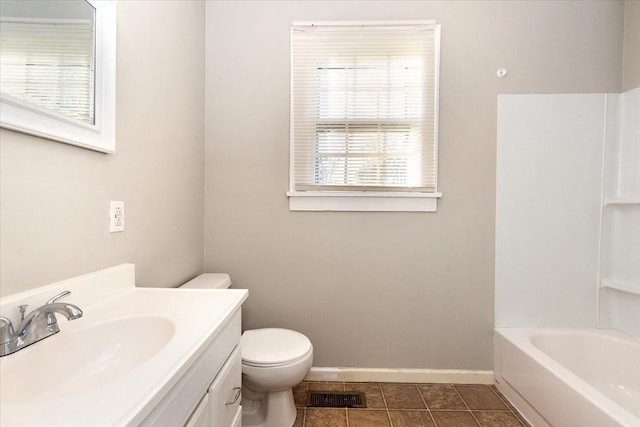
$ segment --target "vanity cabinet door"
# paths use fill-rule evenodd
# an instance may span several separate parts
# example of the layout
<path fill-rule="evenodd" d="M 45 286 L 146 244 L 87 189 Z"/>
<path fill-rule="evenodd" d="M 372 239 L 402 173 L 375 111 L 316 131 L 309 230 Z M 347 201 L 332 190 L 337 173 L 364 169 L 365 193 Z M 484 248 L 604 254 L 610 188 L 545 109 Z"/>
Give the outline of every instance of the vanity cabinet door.
<path fill-rule="evenodd" d="M 236 415 L 233 422 L 232 423 L 231 427 L 242 427 L 242 418 L 241 407 L 239 407 Z"/>
<path fill-rule="evenodd" d="M 209 389 L 211 410 L 211 422 L 210 427 L 231 427 L 238 421 L 241 409 L 240 405 L 241 399 L 241 356 L 239 345 L 233 352 L 216 378 Z"/>
<path fill-rule="evenodd" d="M 185 425 L 185 427 L 210 427 L 210 394 L 206 393 L 199 403 L 188 421 Z"/>

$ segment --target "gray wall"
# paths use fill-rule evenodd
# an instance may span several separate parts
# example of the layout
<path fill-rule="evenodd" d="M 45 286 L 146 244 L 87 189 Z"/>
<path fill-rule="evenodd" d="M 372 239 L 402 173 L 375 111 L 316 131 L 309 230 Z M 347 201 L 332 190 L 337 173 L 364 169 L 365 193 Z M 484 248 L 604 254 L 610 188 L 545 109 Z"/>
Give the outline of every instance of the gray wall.
<path fill-rule="evenodd" d="M 496 145 L 496 101 L 498 93 L 619 92 L 622 73 L 623 1 L 444 2 L 375 1 L 253 2 L 235 1 L 207 3 L 206 74 L 205 270 L 230 272 L 235 286 L 251 289 L 243 320 L 246 328 L 273 326 L 294 328 L 308 335 L 316 348 L 315 366 L 490 369 L 494 304 L 494 240 Z M 440 97 L 440 189 L 443 194 L 436 213 L 321 213 L 289 212 L 287 199 L 289 144 L 289 27 L 292 20 L 374 20 L 379 19 L 435 19 L 442 24 L 442 53 Z M 503 66 L 508 69 L 508 77 L 499 80 L 494 73 Z"/>
<path fill-rule="evenodd" d="M 117 112 L 117 154 L 108 155 L 1 129 L 0 216 L 0 293 L 6 295 L 125 262 L 136 263 L 138 283 L 142 285 L 170 286 L 202 271 L 203 224 L 204 140 L 204 3 L 179 1 L 146 2 L 127 1 L 118 3 Z M 125 200 L 125 232 L 113 234 L 108 233 L 109 200 Z"/>
<path fill-rule="evenodd" d="M 622 90 L 626 91 L 640 86 L 640 1 L 636 0 L 625 0 L 624 23 L 623 73 Z"/>

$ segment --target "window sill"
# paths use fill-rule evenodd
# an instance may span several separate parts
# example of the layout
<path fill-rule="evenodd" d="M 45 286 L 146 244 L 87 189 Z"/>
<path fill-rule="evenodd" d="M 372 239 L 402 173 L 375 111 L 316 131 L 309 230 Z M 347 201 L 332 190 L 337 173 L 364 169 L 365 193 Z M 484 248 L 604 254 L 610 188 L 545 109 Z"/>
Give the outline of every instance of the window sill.
<path fill-rule="evenodd" d="M 437 199 L 441 197 L 441 193 L 382 192 L 323 192 L 301 191 L 290 191 L 286 193 L 289 198 L 289 211 L 345 211 L 368 212 L 435 212 L 437 208 Z"/>

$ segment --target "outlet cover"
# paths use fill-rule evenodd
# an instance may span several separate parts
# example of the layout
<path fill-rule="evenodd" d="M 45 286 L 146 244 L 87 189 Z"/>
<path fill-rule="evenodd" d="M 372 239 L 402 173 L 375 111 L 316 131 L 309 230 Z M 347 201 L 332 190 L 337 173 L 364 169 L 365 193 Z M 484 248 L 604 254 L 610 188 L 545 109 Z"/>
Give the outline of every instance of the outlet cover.
<path fill-rule="evenodd" d="M 124 201 L 110 201 L 110 232 L 120 232 L 124 231 Z"/>

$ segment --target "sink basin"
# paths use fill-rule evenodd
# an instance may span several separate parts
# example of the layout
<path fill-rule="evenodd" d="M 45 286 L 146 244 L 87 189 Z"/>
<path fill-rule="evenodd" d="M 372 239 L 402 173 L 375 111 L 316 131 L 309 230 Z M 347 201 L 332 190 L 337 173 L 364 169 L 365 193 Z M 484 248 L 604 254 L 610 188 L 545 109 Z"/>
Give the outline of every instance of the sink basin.
<path fill-rule="evenodd" d="M 11 355 L 0 358 L 0 392 L 3 402 L 17 404 L 29 401 L 56 398 L 84 391 L 128 372 L 154 356 L 171 340 L 175 332 L 174 323 L 165 318 L 154 316 L 133 316 L 96 323 L 92 323 L 77 329 L 69 329 L 70 324 L 61 327 L 61 332 L 23 349 Z"/>

